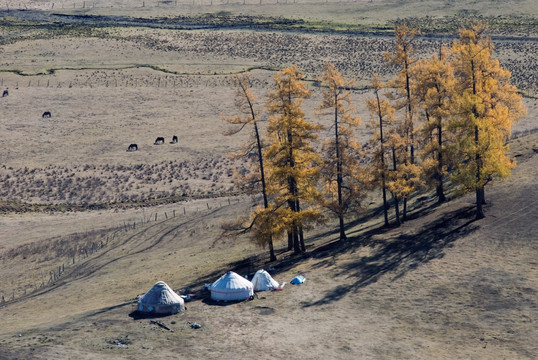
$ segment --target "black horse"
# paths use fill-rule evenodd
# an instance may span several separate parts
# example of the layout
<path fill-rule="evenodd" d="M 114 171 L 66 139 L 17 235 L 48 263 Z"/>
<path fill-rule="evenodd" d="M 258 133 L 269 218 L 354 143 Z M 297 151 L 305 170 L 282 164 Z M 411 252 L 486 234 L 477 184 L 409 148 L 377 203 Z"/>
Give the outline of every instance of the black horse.
<path fill-rule="evenodd" d="M 2 98 L 3 97 L 5 97 L 9 95 L 8 89 L 5 89 L 3 92 Z"/>
<path fill-rule="evenodd" d="M 42 118 L 49 118 L 51 117 L 51 113 L 50 111 L 46 111 L 42 114 Z"/>
<path fill-rule="evenodd" d="M 171 143 L 173 144 L 178 143 L 178 138 L 175 134 L 172 138 L 172 139 Z"/>
<path fill-rule="evenodd" d="M 128 152 L 133 151 L 137 151 L 138 149 L 138 148 L 137 144 L 130 144 L 127 150 Z"/>
<path fill-rule="evenodd" d="M 164 137 L 157 137 L 154 143 L 154 145 L 157 145 L 164 144 L 165 140 L 164 141 Z"/>

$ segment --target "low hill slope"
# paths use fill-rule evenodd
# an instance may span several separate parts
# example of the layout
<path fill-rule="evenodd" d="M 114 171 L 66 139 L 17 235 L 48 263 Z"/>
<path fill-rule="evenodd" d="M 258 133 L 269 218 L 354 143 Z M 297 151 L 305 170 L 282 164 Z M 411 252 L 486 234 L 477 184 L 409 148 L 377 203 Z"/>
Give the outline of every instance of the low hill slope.
<path fill-rule="evenodd" d="M 0 308 L 0 359 L 146 359 L 150 358 L 263 359 L 464 359 L 535 359 L 538 355 L 537 311 L 538 271 L 537 217 L 538 133 L 516 140 L 512 147 L 520 163 L 510 179 L 487 187 L 486 219 L 473 221 L 473 196 L 457 198 L 442 206 L 426 203 L 402 227 L 382 230 L 378 218 L 359 224 L 349 230 L 352 240 L 344 246 L 335 243 L 336 235 L 322 227 L 311 233 L 307 254 L 299 258 L 281 252 L 277 264 L 265 264 L 266 253 L 243 240 L 221 240 L 219 224 L 249 210 L 251 203 L 247 201 L 153 222 L 124 232 L 79 265 L 69 268 L 54 284 Z M 278 282 L 289 282 L 296 274 L 303 274 L 307 281 L 301 285 L 286 285 L 281 292 L 260 293 L 254 300 L 225 306 L 212 303 L 203 297 L 202 287 L 231 268 L 245 275 L 262 267 L 268 268 Z M 164 280 L 174 289 L 196 294 L 184 314 L 154 319 L 132 319 L 133 300 L 152 286 L 158 280 Z M 158 320 L 171 330 L 161 327 L 150 320 Z M 202 329 L 192 329 L 190 325 L 197 322 Z"/>

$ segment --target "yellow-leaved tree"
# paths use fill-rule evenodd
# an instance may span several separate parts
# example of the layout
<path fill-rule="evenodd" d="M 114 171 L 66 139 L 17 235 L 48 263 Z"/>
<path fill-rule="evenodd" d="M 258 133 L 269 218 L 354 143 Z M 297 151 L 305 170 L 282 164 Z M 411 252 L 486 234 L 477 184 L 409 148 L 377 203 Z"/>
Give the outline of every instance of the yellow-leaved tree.
<path fill-rule="evenodd" d="M 263 199 L 263 207 L 254 212 L 249 225 L 245 225 L 245 219 L 239 219 L 235 224 L 228 224 L 224 227 L 229 233 L 244 232 L 250 232 L 254 240 L 262 246 L 268 246 L 270 254 L 270 261 L 275 261 L 276 257 L 272 240 L 273 234 L 270 230 L 274 227 L 266 225 L 270 220 L 271 213 L 268 200 L 263 157 L 262 141 L 258 124 L 258 118 L 260 111 L 256 103 L 257 99 L 251 88 L 251 80 L 247 74 L 234 76 L 230 79 L 236 87 L 235 104 L 240 114 L 230 117 L 222 116 L 224 120 L 234 126 L 226 132 L 226 135 L 232 135 L 238 133 L 247 126 L 251 127 L 251 135 L 243 147 L 243 151 L 239 152 L 236 156 L 255 160 L 250 163 L 250 172 L 244 176 L 241 176 L 240 182 L 247 185 L 247 188 L 261 191 Z M 255 156 L 250 156 L 254 153 Z"/>
<path fill-rule="evenodd" d="M 303 101 L 310 96 L 310 92 L 307 88 L 302 74 L 297 67 L 293 66 L 277 73 L 274 78 L 275 83 L 273 90 L 268 94 L 267 109 L 270 115 L 267 130 L 268 147 L 264 154 L 268 172 L 268 192 L 272 198 L 272 213 L 278 218 L 267 222 L 271 224 L 277 223 L 288 232 L 288 249 L 298 253 L 306 252 L 303 231 L 307 225 L 319 219 L 321 213 L 314 206 L 320 197 L 318 187 L 320 156 L 313 147 L 313 143 L 317 138 L 317 132 L 323 127 L 311 123 L 306 120 L 301 106 Z"/>
<path fill-rule="evenodd" d="M 452 49 L 457 85 L 457 89 L 454 103 L 458 113 L 453 122 L 453 127 L 458 136 L 458 143 L 455 151 L 458 157 L 457 166 L 452 175 L 452 180 L 466 188 L 476 192 L 476 219 L 484 218 L 483 205 L 485 201 L 485 187 L 493 178 L 502 178 L 508 176 L 516 163 L 507 156 L 508 147 L 507 142 L 511 134 L 511 128 L 514 121 L 518 121 L 524 113 L 525 109 L 515 86 L 510 84 L 510 72 L 502 67 L 497 59 L 493 57 L 493 44 L 485 34 L 486 27 L 481 22 L 459 30 L 459 39 L 453 43 Z"/>
<path fill-rule="evenodd" d="M 407 145 L 406 126 L 403 122 L 397 120 L 388 131 L 386 137 L 386 146 L 390 152 L 389 156 L 391 165 L 389 165 L 386 180 L 386 187 L 391 192 L 394 202 L 396 221 L 397 225 L 401 224 L 399 205 L 402 200 L 404 203 L 404 221 L 405 219 L 406 201 L 413 192 L 418 188 L 423 185 L 422 169 L 416 164 L 409 162 L 409 153 Z"/>
<path fill-rule="evenodd" d="M 360 150 L 359 144 L 355 141 L 354 130 L 360 123 L 360 118 L 353 115 L 353 107 L 350 96 L 351 92 L 350 88 L 354 85 L 354 81 L 344 78 L 332 63 L 327 62 L 321 79 L 326 88 L 322 93 L 323 99 L 318 109 L 326 112 L 333 117 L 331 129 L 335 134 L 323 143 L 324 162 L 322 168 L 322 179 L 324 187 L 323 205 L 337 216 L 339 220 L 339 234 L 341 242 L 346 240 L 344 215 L 349 211 L 360 207 L 361 201 L 364 196 L 364 190 L 361 184 L 361 173 L 359 164 Z"/>
<path fill-rule="evenodd" d="M 395 116 L 396 110 L 390 101 L 381 97 L 380 90 L 384 88 L 376 73 L 372 81 L 375 97 L 368 100 L 367 105 L 373 116 L 372 125 L 373 135 L 370 141 L 371 149 L 371 167 L 370 172 L 373 185 L 380 185 L 382 189 L 385 226 L 388 226 L 388 206 L 386 195 L 387 190 L 391 193 L 394 203 L 396 225 L 400 225 L 402 220 L 400 214 L 400 202 L 405 200 L 423 183 L 422 172 L 419 166 L 410 162 L 409 157 L 407 126 L 406 120 Z"/>
<path fill-rule="evenodd" d="M 395 27 L 394 31 L 395 37 L 395 47 L 393 52 L 386 52 L 384 55 L 385 59 L 389 64 L 394 65 L 399 69 L 398 73 L 387 85 L 395 90 L 389 95 L 393 101 L 393 106 L 400 115 L 400 119 L 398 129 L 398 142 L 404 141 L 405 153 L 399 151 L 400 145 L 396 148 L 398 162 L 402 164 L 404 168 L 398 168 L 391 173 L 393 180 L 391 184 L 395 186 L 402 185 L 402 189 L 394 188 L 400 195 L 403 200 L 403 219 L 406 220 L 407 208 L 407 199 L 411 193 L 416 189 L 411 187 L 417 183 L 413 177 L 416 175 L 420 176 L 421 169 L 416 165 L 415 149 L 416 145 L 415 133 L 416 129 L 415 121 L 417 110 L 416 104 L 418 100 L 413 91 L 415 87 L 414 83 L 416 80 L 416 51 L 414 48 L 413 43 L 420 32 L 415 29 L 410 29 L 406 24 L 402 24 Z M 398 174 L 402 175 L 401 179 L 398 178 Z"/>
<path fill-rule="evenodd" d="M 429 181 L 435 188 L 439 204 L 446 201 L 444 182 L 447 172 L 447 168 L 452 166 L 452 157 L 450 151 L 451 147 L 446 145 L 455 143 L 453 133 L 449 131 L 449 125 L 455 110 L 453 102 L 456 88 L 456 84 L 453 65 L 450 59 L 449 49 L 443 46 L 438 54 L 434 54 L 428 59 L 421 59 L 416 66 L 417 79 L 414 91 L 421 102 L 424 118 L 421 128 L 422 156 L 421 165 Z"/>
<path fill-rule="evenodd" d="M 373 134 L 370 140 L 371 156 L 371 165 L 369 173 L 371 174 L 371 182 L 374 187 L 380 186 L 382 191 L 384 221 L 384 226 L 389 226 L 388 212 L 387 189 L 388 162 L 387 155 L 389 148 L 387 144 L 387 131 L 395 124 L 395 109 L 388 100 L 381 97 L 380 91 L 384 88 L 384 84 L 380 80 L 378 74 L 374 74 L 372 81 L 372 86 L 374 90 L 374 98 L 367 99 L 367 106 L 372 116 L 372 120 L 370 126 L 373 130 Z"/>

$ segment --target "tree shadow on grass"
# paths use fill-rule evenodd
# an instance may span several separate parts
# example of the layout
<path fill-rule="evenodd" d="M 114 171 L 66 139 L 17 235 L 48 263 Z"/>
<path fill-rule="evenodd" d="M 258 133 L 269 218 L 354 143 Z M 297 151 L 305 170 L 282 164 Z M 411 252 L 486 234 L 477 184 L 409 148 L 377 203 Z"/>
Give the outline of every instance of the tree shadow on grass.
<path fill-rule="evenodd" d="M 384 210 L 382 204 L 368 210 L 368 212 L 356 217 L 354 220 L 346 222 L 345 229 L 348 238 L 353 239 L 350 232 L 351 230 L 362 226 L 360 232 L 369 231 L 372 229 L 374 234 L 378 234 L 386 230 L 396 227 L 394 216 L 389 214 L 390 225 L 386 227 L 371 224 L 365 229 L 366 224 L 370 222 L 374 219 L 382 219 Z M 440 204 L 436 201 L 434 197 L 422 197 L 415 198 L 413 203 L 409 205 L 406 221 L 410 221 L 416 219 L 427 216 L 437 210 Z M 317 234 L 309 238 L 308 242 L 311 243 L 317 240 L 334 236 L 339 236 L 339 228 L 335 226 L 328 230 Z M 392 198 L 388 203 L 390 209 L 394 207 Z M 383 224 L 383 220 L 379 220 L 379 224 Z"/>
<path fill-rule="evenodd" d="M 354 262 L 347 263 L 341 266 L 337 275 L 357 278 L 353 284 L 344 286 L 338 286 L 326 293 L 321 299 L 311 302 L 303 303 L 303 308 L 328 304 L 338 301 L 351 292 L 356 291 L 378 281 L 382 276 L 390 274 L 395 281 L 417 267 L 430 261 L 444 256 L 444 249 L 451 246 L 453 242 L 477 230 L 479 225 L 473 225 L 474 220 L 469 220 L 474 215 L 474 207 L 470 206 L 447 214 L 440 219 L 426 225 L 414 234 L 403 234 L 396 237 L 381 240 L 372 236 L 384 233 L 382 229 L 373 229 L 355 238 L 351 238 L 351 245 L 329 244 L 316 250 L 320 253 L 320 258 L 325 258 L 316 266 L 321 267 L 329 264 L 328 256 L 332 258 L 347 252 L 358 246 L 367 246 L 376 250 L 372 255 L 359 258 Z"/>
<path fill-rule="evenodd" d="M 304 254 L 294 254 L 283 249 L 277 250 L 279 261 L 268 263 L 265 255 L 259 255 L 226 264 L 216 270 L 203 275 L 178 291 L 182 294 L 188 293 L 194 295 L 190 301 L 201 301 L 209 305 L 223 306 L 232 305 L 238 302 L 216 302 L 210 299 L 210 293 L 204 285 L 212 283 L 228 271 L 233 271 L 241 275 L 253 275 L 255 271 L 264 268 L 274 276 L 292 270 L 297 264 L 310 258 L 320 259 L 312 268 L 333 267 L 336 259 L 340 255 L 353 253 L 361 248 L 368 247 L 375 249 L 375 253 L 358 259 L 354 262 L 341 266 L 337 275 L 357 278 L 351 286 L 338 286 L 328 292 L 319 300 L 308 303 L 303 303 L 303 307 L 307 307 L 327 304 L 340 300 L 349 293 L 374 283 L 383 276 L 389 274 L 396 280 L 411 270 L 434 259 L 444 257 L 444 249 L 456 240 L 476 230 L 478 225 L 473 226 L 475 207 L 471 206 L 444 215 L 442 218 L 425 225 L 414 234 L 403 234 L 396 237 L 389 235 L 395 227 L 372 226 L 349 236 L 345 243 L 336 240 L 324 245 L 315 247 L 311 238 L 307 247 L 314 249 Z M 420 218 L 434 212 L 438 205 L 434 203 L 413 212 L 408 219 Z M 338 231 L 331 230 L 323 235 L 327 236 Z M 360 220 L 351 226 L 356 226 L 366 221 Z M 386 233 L 386 238 L 380 239 Z"/>

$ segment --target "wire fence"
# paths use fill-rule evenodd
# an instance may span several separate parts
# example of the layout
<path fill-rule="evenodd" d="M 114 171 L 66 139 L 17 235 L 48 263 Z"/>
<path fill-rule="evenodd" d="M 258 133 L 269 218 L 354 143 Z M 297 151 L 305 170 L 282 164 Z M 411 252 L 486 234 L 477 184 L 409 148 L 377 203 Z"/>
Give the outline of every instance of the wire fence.
<path fill-rule="evenodd" d="M 171 89 L 175 88 L 212 87 L 232 87 L 233 83 L 230 75 L 213 76 L 201 75 L 186 75 L 142 76 L 138 77 L 132 75 L 106 76 L 101 73 L 101 76 L 91 75 L 71 79 L 51 78 L 41 78 L 38 76 L 34 76 L 27 78 L 22 78 L 18 76 L 0 77 L 0 90 L 8 89 L 9 90 L 21 88 L 119 88 L 167 88 Z M 266 85 L 266 82 L 258 79 L 253 79 L 253 87 Z"/>
<path fill-rule="evenodd" d="M 79 247 L 76 252 L 71 255 L 67 258 L 64 256 L 62 260 L 59 259 L 58 265 L 53 267 L 48 273 L 41 272 L 39 277 L 35 278 L 25 285 L 14 288 L 9 292 L 4 289 L 0 294 L 0 307 L 6 306 L 20 299 L 40 291 L 54 285 L 65 273 L 79 265 L 98 253 L 102 250 L 110 247 L 123 237 L 132 235 L 136 231 L 142 229 L 150 223 L 163 222 L 178 217 L 191 215 L 206 212 L 241 202 L 240 198 L 229 199 L 222 201 L 201 203 L 195 207 L 181 207 L 164 211 L 157 211 L 147 214 L 143 212 L 142 217 L 135 220 L 124 221 L 119 226 L 107 231 L 102 238 L 87 242 L 85 246 Z M 91 231 L 86 233 L 77 234 L 78 237 L 91 236 L 95 237 L 95 232 Z"/>
<path fill-rule="evenodd" d="M 228 5 L 256 5 L 260 6 L 269 5 L 289 5 L 293 4 L 302 5 L 308 5 L 332 3 L 359 3 L 372 2 L 372 0 L 366 1 L 362 0 L 178 0 L 118 0 L 114 1 L 98 0 L 67 1 L 27 2 L 13 0 L 4 2 L 4 9 L 9 11 L 12 10 L 42 10 L 73 9 L 104 8 L 120 9 L 125 8 L 161 8 L 184 7 L 220 7 Z"/>

